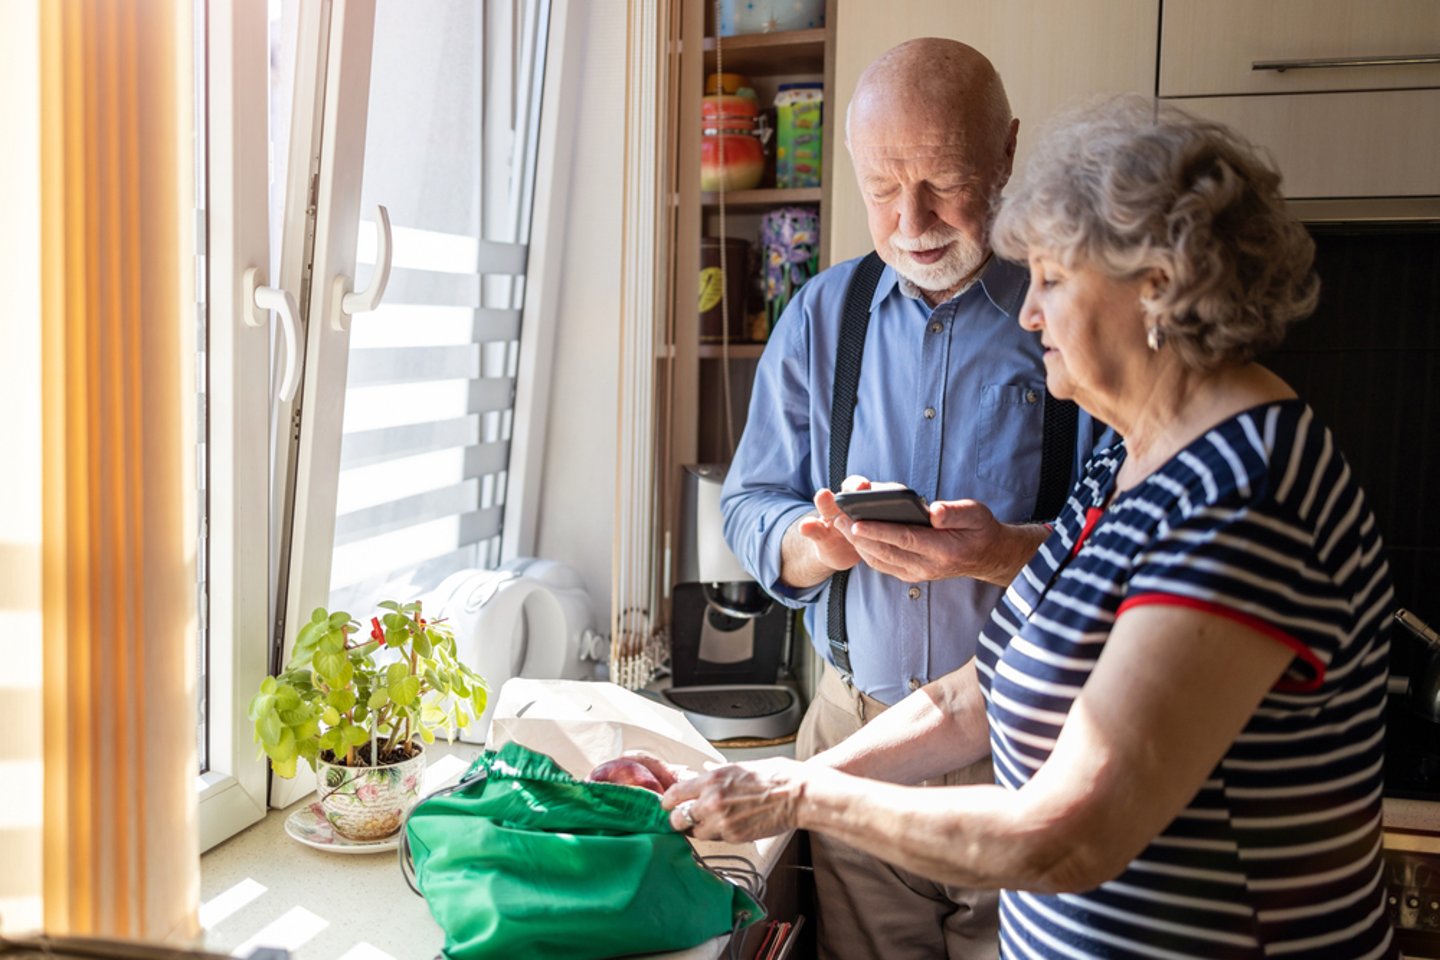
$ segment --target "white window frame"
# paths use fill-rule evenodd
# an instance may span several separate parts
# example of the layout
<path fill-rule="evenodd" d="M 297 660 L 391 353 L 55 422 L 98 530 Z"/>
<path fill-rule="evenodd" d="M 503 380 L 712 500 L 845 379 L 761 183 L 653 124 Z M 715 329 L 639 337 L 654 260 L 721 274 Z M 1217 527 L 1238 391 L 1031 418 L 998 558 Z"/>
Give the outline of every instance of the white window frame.
<path fill-rule="evenodd" d="M 208 637 L 208 770 L 198 778 L 200 850 L 206 850 L 266 815 L 266 764 L 257 754 L 246 709 L 267 671 L 268 527 L 255 519 L 266 515 L 268 498 L 269 327 L 246 324 L 242 282 L 246 268 L 259 267 L 262 284 L 268 267 L 268 27 L 266 5 L 248 0 L 210 0 L 205 19 L 207 144 L 196 144 L 206 155 L 208 197 L 205 226 L 207 343 Z"/>

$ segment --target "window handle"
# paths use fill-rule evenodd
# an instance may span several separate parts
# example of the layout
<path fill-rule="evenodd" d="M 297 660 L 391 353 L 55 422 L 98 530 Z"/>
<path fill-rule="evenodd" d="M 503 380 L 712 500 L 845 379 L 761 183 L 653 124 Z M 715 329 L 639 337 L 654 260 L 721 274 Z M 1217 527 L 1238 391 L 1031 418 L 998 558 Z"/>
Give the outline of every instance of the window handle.
<path fill-rule="evenodd" d="M 251 327 L 262 327 L 266 321 L 265 312 L 272 311 L 278 312 L 285 343 L 286 362 L 278 395 L 279 400 L 287 403 L 292 400 L 298 386 L 302 361 L 297 309 L 294 297 L 286 290 L 261 284 L 259 280 L 259 268 L 249 267 L 243 274 L 244 322 Z"/>
<path fill-rule="evenodd" d="M 392 245 L 391 228 L 387 209 L 382 205 L 377 205 L 377 247 L 374 273 L 366 290 L 362 292 L 347 292 L 348 280 L 344 275 L 337 275 L 333 280 L 331 315 L 331 328 L 339 333 L 348 330 L 349 317 L 355 314 L 375 310 L 381 302 L 389 281 L 392 259 Z"/>

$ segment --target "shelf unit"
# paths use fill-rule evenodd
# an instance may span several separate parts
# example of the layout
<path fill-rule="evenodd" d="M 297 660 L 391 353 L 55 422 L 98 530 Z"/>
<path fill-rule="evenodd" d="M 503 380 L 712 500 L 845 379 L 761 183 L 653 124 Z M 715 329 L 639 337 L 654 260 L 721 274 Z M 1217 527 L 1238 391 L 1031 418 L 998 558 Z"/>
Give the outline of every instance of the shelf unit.
<path fill-rule="evenodd" d="M 819 206 L 821 267 L 826 266 L 832 158 L 839 131 L 834 86 L 835 29 L 838 0 L 826 0 L 824 28 L 718 38 L 712 35 L 711 0 L 678 0 L 679 19 L 670 123 L 675 133 L 664 162 L 671 164 L 672 205 L 669 315 L 664 320 L 665 337 L 657 352 L 657 387 L 661 398 L 657 468 L 663 470 L 657 551 L 663 556 L 677 545 L 678 495 L 683 464 L 728 461 L 743 429 L 756 366 L 765 344 L 733 341 L 723 352 L 719 343 L 700 343 L 697 307 L 701 236 L 718 236 L 719 196 L 699 189 L 701 125 L 700 108 L 706 74 L 715 72 L 718 59 L 726 72 L 749 76 L 763 106 L 770 105 L 780 83 L 822 80 L 825 91 L 821 188 L 779 190 L 768 184 L 756 189 L 725 193 L 727 235 L 757 241 L 761 216 L 768 210 L 797 203 Z"/>

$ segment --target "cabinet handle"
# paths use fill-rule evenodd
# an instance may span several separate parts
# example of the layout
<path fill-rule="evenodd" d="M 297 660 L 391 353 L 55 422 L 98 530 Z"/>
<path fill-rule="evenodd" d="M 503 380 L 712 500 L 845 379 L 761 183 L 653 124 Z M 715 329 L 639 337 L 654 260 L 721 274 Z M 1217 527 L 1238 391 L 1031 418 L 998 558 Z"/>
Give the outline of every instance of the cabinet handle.
<path fill-rule="evenodd" d="M 1440 63 L 1440 54 L 1364 56 L 1253 61 L 1252 70 L 1257 71 L 1268 70 L 1282 73 L 1292 69 L 1302 69 L 1344 67 L 1385 66 L 1431 64 Z"/>

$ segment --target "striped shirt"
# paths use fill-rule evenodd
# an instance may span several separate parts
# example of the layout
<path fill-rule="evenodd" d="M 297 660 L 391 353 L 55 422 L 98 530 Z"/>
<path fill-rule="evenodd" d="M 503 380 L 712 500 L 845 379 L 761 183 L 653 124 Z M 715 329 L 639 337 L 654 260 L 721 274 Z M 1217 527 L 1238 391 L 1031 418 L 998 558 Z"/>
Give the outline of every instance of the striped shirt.
<path fill-rule="evenodd" d="M 1187 606 L 1233 619 L 1294 650 L 1294 660 L 1186 807 L 1116 879 L 1081 894 L 1041 895 L 1007 889 L 1001 896 L 1001 945 L 1005 957 L 1397 957 L 1385 911 L 1381 856 L 1381 789 L 1391 581 L 1376 522 L 1330 434 L 1303 402 L 1291 400 L 1256 407 L 1215 426 L 1134 488 L 1111 497 L 1125 453 L 1123 442 L 1096 454 L 1049 538 L 1011 586 L 981 635 L 977 664 L 987 704 L 997 782 L 1019 790 L 1050 755 L 1063 722 L 1101 652 L 1117 617 L 1143 603 Z"/>

